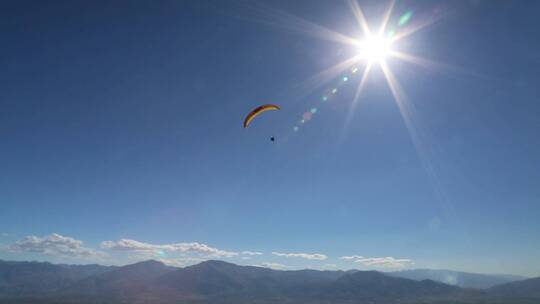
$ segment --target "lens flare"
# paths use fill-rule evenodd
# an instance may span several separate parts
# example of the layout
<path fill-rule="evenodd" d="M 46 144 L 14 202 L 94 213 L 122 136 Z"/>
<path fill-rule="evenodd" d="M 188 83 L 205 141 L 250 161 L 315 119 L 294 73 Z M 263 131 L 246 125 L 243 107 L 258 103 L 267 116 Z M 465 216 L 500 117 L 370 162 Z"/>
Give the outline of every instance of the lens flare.
<path fill-rule="evenodd" d="M 398 24 L 400 27 L 403 26 L 408 23 L 408 22 L 411 18 L 413 13 L 412 11 L 408 11 L 399 18 Z"/>
<path fill-rule="evenodd" d="M 318 98 L 318 103 L 324 103 L 329 100 L 337 100 L 337 91 L 347 83 L 355 83 L 353 76 L 359 75 L 358 87 L 349 107 L 342 134 L 346 133 L 347 125 L 351 122 L 353 114 L 357 105 L 361 100 L 361 94 L 366 86 L 367 79 L 372 68 L 376 65 L 380 68 L 403 118 L 406 127 L 421 160 L 429 176 L 434 181 L 434 187 L 448 213 L 452 213 L 451 205 L 446 197 L 445 192 L 429 158 L 429 151 L 423 142 L 420 127 L 415 125 L 415 120 L 411 110 L 413 106 L 408 100 L 397 79 L 393 73 L 386 59 L 390 57 L 401 61 L 413 63 L 425 68 L 449 69 L 454 72 L 458 69 L 399 51 L 398 43 L 411 35 L 441 20 L 442 16 L 439 9 L 430 11 L 426 14 L 421 11 L 404 10 L 397 14 L 398 18 L 391 18 L 394 8 L 402 5 L 396 5 L 397 0 L 389 0 L 389 5 L 383 16 L 381 24 L 375 31 L 371 30 L 357 0 L 346 0 L 357 21 L 362 34 L 362 40 L 352 38 L 298 18 L 275 18 L 300 32 L 304 32 L 322 38 L 342 43 L 352 47 L 357 54 L 318 73 L 309 79 L 306 84 L 300 87 L 310 91 L 332 81 L 334 85 L 325 89 Z M 313 107 L 309 110 L 301 113 L 301 120 L 295 123 L 293 129 L 295 133 L 306 123 L 313 118 L 318 109 Z"/>

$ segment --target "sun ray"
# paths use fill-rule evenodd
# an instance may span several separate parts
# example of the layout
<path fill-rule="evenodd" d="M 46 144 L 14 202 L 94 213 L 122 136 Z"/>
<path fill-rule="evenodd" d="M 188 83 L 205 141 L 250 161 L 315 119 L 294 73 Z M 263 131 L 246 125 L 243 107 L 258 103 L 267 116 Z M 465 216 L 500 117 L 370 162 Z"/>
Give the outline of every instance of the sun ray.
<path fill-rule="evenodd" d="M 378 34 L 379 36 L 383 36 L 387 25 L 389 20 L 392 13 L 393 8 L 395 4 L 395 0 L 391 0 L 388 8 L 383 18 Z"/>
<path fill-rule="evenodd" d="M 407 28 L 405 28 L 392 37 L 392 41 L 397 41 L 409 36 L 423 29 L 436 23 L 441 20 L 441 16 L 440 16 L 429 19 L 425 19 L 422 21 L 414 25 L 411 25 Z"/>
<path fill-rule="evenodd" d="M 345 70 L 350 68 L 353 65 L 358 62 L 360 56 L 354 56 L 347 59 L 320 72 L 304 81 L 298 86 L 300 89 L 300 95 L 305 95 L 311 92 L 317 88 L 323 85 L 332 79 Z"/>
<path fill-rule="evenodd" d="M 419 145 L 417 145 L 418 141 L 416 130 L 412 124 L 411 115 L 409 110 L 407 106 L 405 96 L 400 86 L 392 72 L 390 70 L 386 62 L 381 62 L 380 65 L 384 75 L 386 79 L 392 94 L 400 111 L 414 144 L 417 149 L 421 149 Z"/>
<path fill-rule="evenodd" d="M 259 3 L 258 4 L 254 4 L 249 7 L 256 16 L 256 21 L 274 26 L 283 28 L 297 32 L 307 34 L 311 36 L 326 40 L 332 41 L 344 44 L 354 45 L 358 45 L 358 40 L 338 32 L 334 31 L 315 23 L 311 22 L 299 17 Z"/>
<path fill-rule="evenodd" d="M 368 76 L 372 66 L 372 63 L 367 63 L 367 64 L 363 72 L 362 77 L 359 84 L 352 102 L 351 105 L 350 112 L 354 112 L 354 110 L 358 101 L 360 95 L 365 85 Z"/>
<path fill-rule="evenodd" d="M 390 44 L 417 32 L 438 21 L 440 17 L 433 18 L 402 29 L 402 31 L 390 37 L 385 35 L 396 1 L 392 0 L 383 17 L 381 26 L 376 33 L 372 33 L 362 10 L 356 0 L 346 0 L 359 24 L 364 37 L 361 41 L 333 31 L 295 16 L 270 8 L 258 8 L 258 13 L 264 16 L 259 21 L 307 34 L 320 38 L 353 45 L 363 51 L 375 56 L 363 56 L 359 54 L 334 65 L 309 78 L 297 86 L 299 92 L 304 95 L 333 79 L 340 73 L 357 63 L 365 60 L 366 64 L 342 128 L 339 142 L 344 138 L 353 116 L 361 95 L 366 85 L 367 79 L 374 64 L 379 64 L 393 96 L 420 161 L 431 182 L 442 206 L 442 210 L 446 215 L 448 219 L 456 219 L 455 213 L 432 164 L 429 151 L 423 143 L 421 133 L 414 118 L 414 105 L 408 102 L 407 98 L 398 81 L 390 69 L 385 59 L 386 55 L 427 68 L 465 72 L 457 68 L 401 52 L 391 50 Z M 299 126 L 305 123 L 304 117 L 293 129 L 297 133 Z M 325 93 L 322 97 L 323 103 L 328 97 Z M 330 90 L 335 95 L 337 87 Z M 343 81 L 348 81 L 349 77 L 345 76 Z M 408 12 L 407 22 L 412 13 Z M 353 73 L 359 69 L 355 66 Z"/>
<path fill-rule="evenodd" d="M 457 219 L 455 211 L 438 176 L 429 156 L 430 153 L 424 144 L 419 130 L 415 125 L 413 121 L 414 112 L 414 106 L 406 100 L 407 98 L 401 86 L 392 72 L 386 63 L 382 61 L 381 68 L 403 119 L 421 163 L 432 184 L 441 205 L 443 211 L 448 219 Z"/>
<path fill-rule="evenodd" d="M 347 2 L 349 5 L 362 30 L 363 33 L 366 37 L 372 34 L 370 30 L 366 19 L 361 8 L 360 7 L 357 1 L 358 0 L 348 0 Z"/>
<path fill-rule="evenodd" d="M 350 105 L 348 113 L 344 123 L 343 126 L 340 138 L 343 139 L 345 136 L 349 125 L 352 120 L 358 101 L 362 91 L 365 86 L 366 81 L 373 64 L 369 61 L 366 65 L 364 70 L 360 81 L 355 93 L 353 100 Z"/>
<path fill-rule="evenodd" d="M 417 56 L 412 55 L 407 53 L 397 51 L 389 50 L 389 55 L 407 62 L 412 63 L 427 69 L 445 71 L 469 75 L 474 76 L 479 76 L 463 68 L 458 67 L 443 63 L 438 62 Z"/>

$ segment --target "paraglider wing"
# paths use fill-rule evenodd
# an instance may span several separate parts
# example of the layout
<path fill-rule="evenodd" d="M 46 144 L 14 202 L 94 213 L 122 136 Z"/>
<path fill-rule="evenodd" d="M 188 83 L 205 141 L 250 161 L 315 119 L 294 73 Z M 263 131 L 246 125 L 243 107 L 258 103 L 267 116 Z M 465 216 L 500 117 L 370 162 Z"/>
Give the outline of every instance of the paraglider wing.
<path fill-rule="evenodd" d="M 262 113 L 271 110 L 280 110 L 280 106 L 269 104 L 265 104 L 267 105 L 263 105 L 256 108 L 248 114 L 244 120 L 243 127 L 246 129 L 253 119 Z"/>

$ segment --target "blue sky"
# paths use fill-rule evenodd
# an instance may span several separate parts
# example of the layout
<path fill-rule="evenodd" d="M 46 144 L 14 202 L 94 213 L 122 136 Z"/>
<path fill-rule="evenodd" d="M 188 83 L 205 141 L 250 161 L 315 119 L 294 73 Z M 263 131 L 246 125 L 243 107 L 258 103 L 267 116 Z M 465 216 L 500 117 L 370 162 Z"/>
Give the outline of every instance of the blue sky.
<path fill-rule="evenodd" d="M 410 120 L 420 139 L 415 144 L 379 65 L 374 64 L 350 121 L 346 123 L 360 78 L 348 69 L 316 87 L 308 79 L 357 53 L 357 48 L 319 37 L 321 32 L 299 21 L 298 17 L 360 40 L 362 32 L 348 4 L 332 1 L 274 1 L 266 3 L 152 1 L 74 2 L 7 1 L 0 13 L 1 61 L 0 89 L 0 259 L 79 263 L 125 264 L 150 257 L 185 266 L 212 257 L 237 263 L 291 269 L 301 268 L 362 269 L 443 268 L 479 272 L 540 276 L 540 170 L 540 104 L 540 42 L 536 23 L 540 3 L 475 1 L 399 1 L 395 6 L 388 27 L 401 31 L 427 20 L 437 21 L 394 44 L 395 49 L 440 63 L 423 67 L 390 57 L 386 62 L 405 92 L 407 106 L 415 108 Z M 282 111 L 262 114 L 246 131 L 241 127 L 244 114 L 263 102 L 280 104 Z M 378 27 L 388 3 L 363 1 L 359 2 L 371 27 Z M 412 11 L 409 25 L 395 27 L 400 15 Z M 315 107 L 317 111 L 308 123 L 299 123 L 303 113 Z M 327 102 L 320 101 L 335 86 L 339 91 Z M 354 64 L 363 72 L 364 62 Z"/>

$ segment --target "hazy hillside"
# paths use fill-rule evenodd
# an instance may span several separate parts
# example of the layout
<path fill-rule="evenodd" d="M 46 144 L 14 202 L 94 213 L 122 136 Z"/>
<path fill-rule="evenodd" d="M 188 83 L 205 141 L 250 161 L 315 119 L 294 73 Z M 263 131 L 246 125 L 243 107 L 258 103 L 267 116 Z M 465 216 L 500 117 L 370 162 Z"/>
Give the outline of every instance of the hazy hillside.
<path fill-rule="evenodd" d="M 436 281 L 451 285 L 459 286 L 465 288 L 472 288 L 485 289 L 500 284 L 527 279 L 526 277 L 507 275 L 494 275 L 460 272 L 448 270 L 414 269 L 416 270 L 406 270 L 386 273 L 390 275 L 415 280 L 425 280 L 427 279 Z"/>
<path fill-rule="evenodd" d="M 512 297 L 519 296 L 524 296 L 534 298 L 539 298 L 538 302 L 540 303 L 540 277 L 537 278 L 529 279 L 495 286 L 489 289 L 489 293 L 500 296 L 508 296 Z"/>
<path fill-rule="evenodd" d="M 195 304 L 236 303 L 287 303 L 291 304 L 302 303 L 389 303 L 446 303 L 480 304 L 497 303 L 532 304 L 537 302 L 538 279 L 528 280 L 498 286 L 486 291 L 466 289 L 430 280 L 420 281 L 397 277 L 374 271 L 323 271 L 311 270 L 283 271 L 251 266 L 241 266 L 220 261 L 209 261 L 183 268 L 170 267 L 156 261 L 146 261 L 121 267 L 105 267 L 97 265 L 81 266 L 55 265 L 47 263 L 21 262 L 2 262 L 3 270 L 1 279 L 0 303 L 98 303 L 102 304 L 131 303 L 191 303 Z"/>
<path fill-rule="evenodd" d="M 49 263 L 37 262 L 26 262 L 0 261 L 0 295 L 22 295 L 50 293 L 66 287 L 85 278 L 107 272 L 115 268 L 98 265 L 58 265 Z"/>
<path fill-rule="evenodd" d="M 157 278 L 167 273 L 175 270 L 177 268 L 169 267 L 157 261 L 146 261 L 117 268 L 111 271 L 89 277 L 79 281 L 66 288 L 59 291 L 62 296 L 69 297 L 102 298 L 119 300 L 134 299 L 141 295 L 154 293 L 156 287 L 151 283 Z"/>
<path fill-rule="evenodd" d="M 344 299 L 357 298 L 402 298 L 424 296 L 447 296 L 459 294 L 463 291 L 458 287 L 448 285 L 428 280 L 418 281 L 388 276 L 382 273 L 374 271 L 359 271 L 354 273 L 345 275 L 326 287 L 324 292 L 319 295 L 329 298 L 340 298 Z"/>

